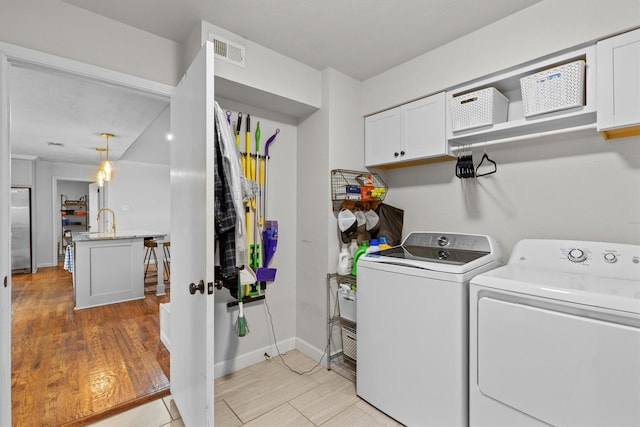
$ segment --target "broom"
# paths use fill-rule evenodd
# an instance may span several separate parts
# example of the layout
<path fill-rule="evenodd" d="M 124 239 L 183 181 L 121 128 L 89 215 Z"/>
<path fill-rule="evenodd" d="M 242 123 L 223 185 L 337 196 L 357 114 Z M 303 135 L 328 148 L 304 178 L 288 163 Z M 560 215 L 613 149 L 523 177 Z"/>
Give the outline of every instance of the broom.
<path fill-rule="evenodd" d="M 237 291 L 238 303 L 239 310 L 238 317 L 236 321 L 236 331 L 239 337 L 243 337 L 249 332 L 248 326 L 246 320 L 244 316 L 243 305 L 243 301 L 242 303 L 243 298 L 242 285 L 240 277 L 240 273 L 238 273 L 238 287 Z"/>

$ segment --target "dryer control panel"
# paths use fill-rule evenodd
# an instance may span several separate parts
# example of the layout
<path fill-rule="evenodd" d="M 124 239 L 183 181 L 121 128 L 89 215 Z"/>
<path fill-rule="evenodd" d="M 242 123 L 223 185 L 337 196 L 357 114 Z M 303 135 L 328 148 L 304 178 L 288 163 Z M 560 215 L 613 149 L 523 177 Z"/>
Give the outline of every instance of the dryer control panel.
<path fill-rule="evenodd" d="M 640 280 L 640 245 L 635 245 L 601 242 L 534 239 L 526 239 L 521 241 L 515 246 L 508 264 L 521 265 L 547 270 L 552 270 L 581 273 L 614 278 Z"/>

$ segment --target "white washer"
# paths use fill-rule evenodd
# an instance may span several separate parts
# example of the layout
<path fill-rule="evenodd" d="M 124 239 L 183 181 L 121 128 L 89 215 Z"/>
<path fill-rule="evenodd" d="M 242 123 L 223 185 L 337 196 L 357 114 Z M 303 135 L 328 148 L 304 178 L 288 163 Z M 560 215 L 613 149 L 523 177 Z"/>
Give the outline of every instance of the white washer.
<path fill-rule="evenodd" d="M 487 236 L 447 233 L 415 232 L 408 235 L 401 246 L 381 251 L 379 255 L 367 254 L 359 259 L 357 271 L 357 394 L 371 404 L 403 424 L 410 426 L 466 426 L 468 422 L 468 284 L 472 276 L 499 266 L 500 252 L 494 240 Z"/>
<path fill-rule="evenodd" d="M 475 426 L 640 426 L 640 246 L 610 243 L 550 240 L 523 240 L 516 245 L 507 265 L 475 277 L 470 286 L 470 425 Z"/>

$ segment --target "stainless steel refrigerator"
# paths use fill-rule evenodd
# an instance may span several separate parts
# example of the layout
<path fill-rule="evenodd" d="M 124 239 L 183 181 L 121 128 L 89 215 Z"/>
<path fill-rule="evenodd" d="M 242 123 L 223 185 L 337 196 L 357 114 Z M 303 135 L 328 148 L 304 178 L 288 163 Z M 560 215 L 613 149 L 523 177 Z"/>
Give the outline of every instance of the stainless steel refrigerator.
<path fill-rule="evenodd" d="M 12 273 L 31 273 L 31 258 L 32 254 L 31 249 L 31 190 L 28 188 L 11 188 L 11 261 Z"/>

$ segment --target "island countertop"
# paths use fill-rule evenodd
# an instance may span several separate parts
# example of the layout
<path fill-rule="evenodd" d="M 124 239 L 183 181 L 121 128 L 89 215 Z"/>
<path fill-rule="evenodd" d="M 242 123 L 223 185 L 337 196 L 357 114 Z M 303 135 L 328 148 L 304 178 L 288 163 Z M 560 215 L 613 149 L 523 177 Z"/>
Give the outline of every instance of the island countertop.
<path fill-rule="evenodd" d="M 154 238 L 165 237 L 167 233 L 158 232 L 146 230 L 125 230 L 121 231 L 117 230 L 115 234 L 112 232 L 80 232 L 71 234 L 74 242 L 102 240 L 126 239 L 141 238 Z"/>
<path fill-rule="evenodd" d="M 75 308 L 79 309 L 143 298 L 145 297 L 144 291 L 145 239 L 156 238 L 156 247 L 162 248 L 167 238 L 167 233 L 157 232 L 146 230 L 124 230 L 115 232 L 85 232 L 73 233 Z M 164 274 L 157 274 L 156 295 L 161 295 L 165 293 Z M 163 265 L 165 251 L 161 250 L 155 251 L 155 260 L 158 265 Z"/>

